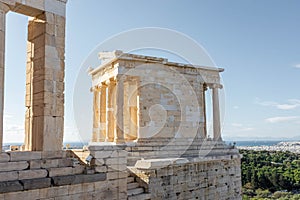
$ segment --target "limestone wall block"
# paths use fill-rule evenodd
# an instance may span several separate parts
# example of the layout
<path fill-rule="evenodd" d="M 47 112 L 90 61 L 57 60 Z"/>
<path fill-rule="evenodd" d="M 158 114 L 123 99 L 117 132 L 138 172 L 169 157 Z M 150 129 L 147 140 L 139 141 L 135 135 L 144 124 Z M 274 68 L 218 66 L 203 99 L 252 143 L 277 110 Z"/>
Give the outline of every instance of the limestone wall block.
<path fill-rule="evenodd" d="M 18 171 L 22 170 L 27 169 L 29 165 L 28 162 L 24 161 L 20 161 L 18 162 L 14 162 L 0 163 L 0 172 L 9 171 Z"/>
<path fill-rule="evenodd" d="M 0 153 L 0 162 L 7 162 L 11 159 L 10 158 L 9 154 L 5 153 Z"/>
<path fill-rule="evenodd" d="M 46 24 L 45 28 L 45 32 L 50 35 L 55 35 L 56 29 L 55 31 L 56 27 L 55 29 L 56 24 L 55 26 L 54 21 L 52 22 L 47 21 Z"/>
<path fill-rule="evenodd" d="M 63 133 L 63 129 L 64 121 L 63 117 L 58 116 L 54 117 L 50 116 L 44 116 L 43 118 L 45 126 L 43 128 L 44 137 L 44 141 L 48 141 L 42 145 L 44 145 L 44 150 L 46 151 L 50 151 L 53 149 L 62 149 Z"/>
<path fill-rule="evenodd" d="M 50 24 L 55 24 L 55 19 L 56 15 L 54 13 L 48 12 L 44 12 L 44 15 L 40 16 L 39 19 L 41 19 L 45 21 Z"/>
<path fill-rule="evenodd" d="M 78 166 L 73 167 L 73 174 L 82 174 L 84 172 L 85 168 L 85 166 L 80 165 L 76 165 Z"/>
<path fill-rule="evenodd" d="M 44 46 L 40 46 L 42 47 L 36 48 L 34 49 L 33 54 L 32 56 L 33 60 L 41 58 L 44 58 L 47 52 L 45 50 Z"/>
<path fill-rule="evenodd" d="M 60 167 L 59 164 L 59 159 L 44 159 L 46 160 L 42 160 L 40 165 L 42 169 L 43 168 L 47 168 L 45 169 L 50 168 L 55 168 Z M 67 167 L 69 166 L 65 166 L 63 167 Z"/>
<path fill-rule="evenodd" d="M 17 151 L 15 152 L 9 152 L 10 157 L 10 161 L 21 161 L 36 160 L 41 159 L 41 152 L 39 151 Z"/>
<path fill-rule="evenodd" d="M 105 164 L 109 166 L 110 165 L 126 165 L 127 163 L 127 159 L 125 156 L 124 158 L 120 157 L 121 158 L 109 158 L 105 159 Z"/>
<path fill-rule="evenodd" d="M 29 162 L 29 168 L 32 169 L 40 169 L 41 167 L 42 160 L 32 160 L 27 162 Z"/>
<path fill-rule="evenodd" d="M 127 157 L 128 156 L 128 152 L 124 150 L 115 150 L 117 151 L 113 151 L 111 155 L 112 158 L 117 157 L 118 158 L 123 157 Z"/>
<path fill-rule="evenodd" d="M 42 188 L 50 187 L 51 183 L 51 179 L 49 178 L 39 178 L 35 179 L 28 179 L 20 180 L 20 183 L 21 181 L 24 188 L 24 190 L 30 190 Z"/>
<path fill-rule="evenodd" d="M 8 172 L 0 172 L 0 182 L 9 181 L 19 180 L 18 179 L 18 172 L 16 171 L 12 171 Z"/>
<path fill-rule="evenodd" d="M 55 40 L 55 47 L 58 49 L 64 48 L 65 46 L 65 37 L 57 37 L 56 35 Z M 64 59 L 64 57 L 59 57 L 62 59 Z M 59 55 L 61 55 L 60 53 Z"/>
<path fill-rule="evenodd" d="M 33 50 L 32 53 L 36 53 L 36 50 L 44 47 L 45 46 L 47 41 L 44 34 L 43 34 L 30 38 L 28 38 L 28 42 L 29 41 L 34 45 L 34 49 L 31 50 Z M 34 57 L 34 54 L 31 56 Z M 49 41 L 48 42 L 49 44 Z"/>
<path fill-rule="evenodd" d="M 45 1 L 44 10 L 48 12 L 53 13 L 56 15 L 63 16 L 63 18 L 66 14 L 66 6 L 65 2 L 59 1 L 47 0 L 43 0 Z"/>
<path fill-rule="evenodd" d="M 46 29 L 45 22 L 39 21 L 29 21 L 28 28 L 28 41 L 32 41 L 37 38 L 42 36 L 46 33 Z"/>
<path fill-rule="evenodd" d="M 59 69 L 49 68 L 37 68 L 39 69 L 35 70 L 33 75 L 31 79 L 34 81 L 38 82 L 46 80 L 49 81 L 53 81 L 56 85 L 56 82 L 63 82 L 64 74 L 64 72 L 63 71 Z M 57 91 L 53 91 L 56 92 L 60 92 L 58 89 Z M 63 91 L 62 89 L 61 91 Z"/>
<path fill-rule="evenodd" d="M 61 151 L 42 151 L 42 159 L 53 159 L 58 158 L 56 159 L 66 158 L 67 156 L 67 152 L 65 151 L 59 150 Z"/>
<path fill-rule="evenodd" d="M 73 186 L 69 186 L 67 185 L 65 186 L 53 187 L 49 188 L 39 189 L 39 198 L 41 199 L 52 198 L 66 195 L 67 193 L 68 195 L 68 188 Z"/>
<path fill-rule="evenodd" d="M 44 36 L 44 46 L 48 45 L 51 46 L 55 46 L 56 44 L 56 36 L 55 35 L 51 35 L 46 33 Z"/>
<path fill-rule="evenodd" d="M 105 162 L 103 158 L 94 158 L 93 160 L 92 158 L 91 165 L 97 166 L 101 166 L 105 164 Z"/>
<path fill-rule="evenodd" d="M 63 21 L 62 23 L 64 24 L 59 24 L 57 23 L 56 27 L 55 25 L 55 36 L 56 36 L 64 41 L 65 33 L 65 26 L 64 28 L 65 23 Z M 59 41 L 62 42 L 61 44 L 65 44 L 64 43 L 65 42 Z"/>
<path fill-rule="evenodd" d="M 55 200 L 70 200 L 77 199 L 75 200 L 86 199 L 93 199 L 93 194 L 91 193 L 82 191 L 82 193 L 74 194 L 70 194 L 65 196 L 57 197 L 56 196 Z"/>
<path fill-rule="evenodd" d="M 73 173 L 73 168 L 71 167 L 64 167 L 62 168 L 50 168 L 48 169 L 49 175 L 49 177 L 60 176 L 68 175 L 72 175 Z"/>
<path fill-rule="evenodd" d="M 15 192 L 5 193 L 4 195 L 4 199 L 12 200 L 31 199 L 38 199 L 39 197 L 39 191 L 37 190 L 33 190 L 29 191 L 25 191 Z"/>
<path fill-rule="evenodd" d="M 125 178 L 123 179 L 127 178 L 127 172 L 107 172 L 106 176 L 107 174 L 107 179 L 110 180 L 120 179 Z"/>
<path fill-rule="evenodd" d="M 20 171 L 18 172 L 19 176 L 19 180 L 28 179 L 42 178 L 47 177 L 48 173 L 48 171 L 46 170 L 40 169 L 36 169 L 38 170 L 28 170 Z"/>
<path fill-rule="evenodd" d="M 107 170 L 107 166 L 97 166 L 93 169 L 95 169 L 95 172 L 100 173 L 106 173 L 108 169 Z"/>
<path fill-rule="evenodd" d="M 70 195 L 81 193 L 83 192 L 83 187 L 82 189 L 83 184 L 77 184 L 75 185 L 74 185 L 68 188 L 68 196 L 70 196 L 69 198 L 72 196 Z"/>

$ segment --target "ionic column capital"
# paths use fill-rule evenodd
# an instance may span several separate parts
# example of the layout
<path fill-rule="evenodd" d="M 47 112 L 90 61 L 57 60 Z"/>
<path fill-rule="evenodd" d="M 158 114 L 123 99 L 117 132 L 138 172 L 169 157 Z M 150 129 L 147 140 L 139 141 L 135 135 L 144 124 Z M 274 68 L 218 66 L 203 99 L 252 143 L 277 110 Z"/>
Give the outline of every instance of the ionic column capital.
<path fill-rule="evenodd" d="M 107 80 L 102 83 L 106 85 L 108 86 L 112 84 L 116 84 L 117 80 L 116 77 L 112 77 Z"/>
<path fill-rule="evenodd" d="M 102 88 L 106 88 L 107 86 L 106 82 L 101 82 L 100 87 Z"/>
<path fill-rule="evenodd" d="M 107 83 L 105 82 L 103 82 L 99 84 L 91 87 L 90 90 L 90 92 L 96 92 L 94 91 L 101 92 L 102 87 L 103 89 L 107 87 Z"/>
<path fill-rule="evenodd" d="M 207 86 L 211 89 L 222 89 L 223 87 L 223 85 L 218 83 L 210 83 L 212 84 L 207 84 Z"/>
<path fill-rule="evenodd" d="M 90 88 L 90 92 L 92 92 L 96 91 L 96 87 L 98 86 L 93 86 Z"/>

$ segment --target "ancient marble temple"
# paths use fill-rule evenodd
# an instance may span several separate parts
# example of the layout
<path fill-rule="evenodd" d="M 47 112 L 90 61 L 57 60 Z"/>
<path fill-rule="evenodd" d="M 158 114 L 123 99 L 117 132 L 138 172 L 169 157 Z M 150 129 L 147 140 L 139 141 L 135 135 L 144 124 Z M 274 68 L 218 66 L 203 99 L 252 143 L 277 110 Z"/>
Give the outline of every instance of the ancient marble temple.
<path fill-rule="evenodd" d="M 221 136 L 219 92 L 222 88 L 220 81 L 220 73 L 224 69 L 212 67 L 171 62 L 163 58 L 132 54 L 117 50 L 112 52 L 99 52 L 99 58 L 102 62 L 98 68 L 88 70 L 92 80 L 91 92 L 93 92 L 93 130 L 90 149 L 122 148 L 127 152 L 126 167 L 139 180 L 144 183 L 147 193 L 143 194 L 155 199 L 191 199 L 195 198 L 212 199 L 240 199 L 240 156 L 237 149 L 224 143 Z M 208 135 L 207 126 L 208 122 L 207 115 L 208 110 L 212 110 L 212 136 Z M 210 99 L 211 104 L 205 103 Z"/>
<path fill-rule="evenodd" d="M 102 61 L 102 65 L 94 69 L 89 72 L 92 77 L 93 107 L 93 129 L 92 142 L 114 142 L 118 144 L 132 142 L 141 145 L 146 142 L 155 142 L 155 146 L 164 142 L 169 143 L 171 138 L 175 142 L 186 142 L 181 145 L 189 145 L 190 140 L 204 141 L 208 139 L 207 128 L 206 110 L 213 110 L 213 131 L 212 140 L 218 142 L 222 141 L 220 125 L 219 92 L 222 87 L 219 74 L 224 69 L 169 62 L 166 58 L 161 58 L 124 53 L 120 51 L 104 52 L 99 53 L 99 57 Z M 212 108 L 206 108 L 206 99 L 211 97 L 207 94 L 207 90 L 211 90 L 212 96 Z"/>

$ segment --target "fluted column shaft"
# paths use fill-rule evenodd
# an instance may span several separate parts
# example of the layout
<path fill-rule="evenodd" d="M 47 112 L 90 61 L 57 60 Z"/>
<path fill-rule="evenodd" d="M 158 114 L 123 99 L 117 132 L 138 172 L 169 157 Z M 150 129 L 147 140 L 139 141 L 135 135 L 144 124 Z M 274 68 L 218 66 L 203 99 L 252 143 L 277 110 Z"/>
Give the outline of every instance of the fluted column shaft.
<path fill-rule="evenodd" d="M 106 138 L 107 134 L 106 123 L 106 100 L 107 94 L 106 96 L 107 85 L 103 83 L 102 84 L 100 91 L 100 125 L 99 123 L 100 131 L 98 141 L 99 142 L 104 142 Z"/>
<path fill-rule="evenodd" d="M 222 86 L 217 84 L 214 84 L 211 86 L 212 90 L 212 95 L 213 113 L 213 139 L 216 140 L 222 140 L 221 135 L 220 115 L 219 100 L 219 93 L 218 89 L 221 88 L 222 88 Z"/>
<path fill-rule="evenodd" d="M 114 142 L 117 143 L 124 143 L 124 80 L 118 78 L 116 84 L 116 101 L 115 99 L 116 105 L 116 117 L 115 130 L 116 128 Z"/>
<path fill-rule="evenodd" d="M 113 142 L 115 133 L 115 129 L 114 108 L 114 95 L 116 82 L 112 79 L 105 84 L 107 84 L 107 88 L 106 109 L 106 128 L 107 134 L 106 132 L 106 137 L 105 141 L 108 142 Z"/>

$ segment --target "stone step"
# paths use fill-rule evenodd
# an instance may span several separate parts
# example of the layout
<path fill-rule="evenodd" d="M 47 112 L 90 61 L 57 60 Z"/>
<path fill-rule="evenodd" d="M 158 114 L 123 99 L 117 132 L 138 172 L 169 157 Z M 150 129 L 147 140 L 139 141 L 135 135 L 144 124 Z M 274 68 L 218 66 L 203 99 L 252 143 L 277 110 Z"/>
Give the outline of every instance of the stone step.
<path fill-rule="evenodd" d="M 150 200 L 151 198 L 151 194 L 149 193 L 144 193 L 140 194 L 131 196 L 128 197 L 128 200 Z"/>
<path fill-rule="evenodd" d="M 136 162 L 136 161 L 141 159 L 141 157 L 137 157 L 129 156 L 127 158 L 127 166 L 134 166 Z"/>
<path fill-rule="evenodd" d="M 144 193 L 144 189 L 142 188 L 137 188 L 133 189 L 127 190 L 127 195 L 130 196 L 136 195 Z"/>
<path fill-rule="evenodd" d="M 127 183 L 131 183 L 134 182 L 134 177 L 127 177 Z"/>
<path fill-rule="evenodd" d="M 138 188 L 139 187 L 139 183 L 135 182 L 131 182 L 133 183 L 128 183 L 127 186 L 127 190 L 134 189 L 134 188 Z"/>

